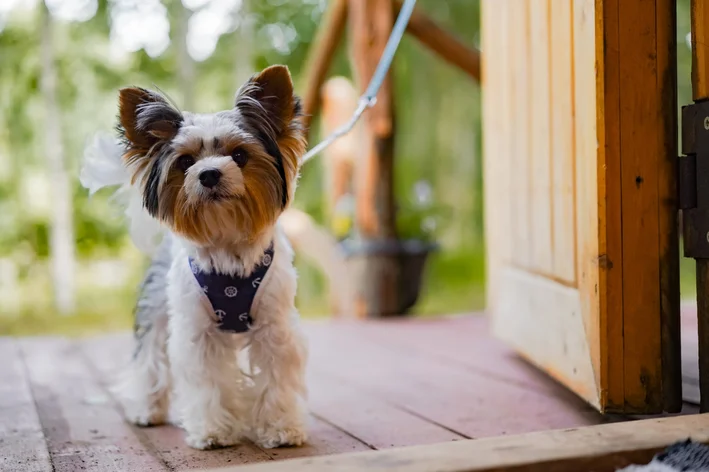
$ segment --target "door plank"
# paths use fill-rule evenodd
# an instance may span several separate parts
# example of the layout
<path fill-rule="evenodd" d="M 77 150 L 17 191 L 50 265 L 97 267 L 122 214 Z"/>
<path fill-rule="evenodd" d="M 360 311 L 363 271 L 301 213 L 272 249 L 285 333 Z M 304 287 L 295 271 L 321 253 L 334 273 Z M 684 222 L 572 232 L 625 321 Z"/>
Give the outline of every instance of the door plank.
<path fill-rule="evenodd" d="M 597 289 L 599 295 L 590 317 L 586 318 L 586 325 L 593 356 L 602 390 L 607 392 L 607 408 L 622 410 L 624 402 L 623 291 L 621 177 L 621 163 L 618 154 L 620 147 L 620 109 L 619 32 L 621 27 L 618 12 L 618 0 L 606 0 L 595 15 L 601 16 L 593 28 L 585 21 L 593 8 L 593 0 L 584 0 L 583 9 L 576 2 L 574 7 L 575 19 L 576 70 L 577 90 L 577 182 L 582 181 L 584 172 L 594 172 L 585 191 L 590 192 L 591 179 L 597 179 L 598 194 L 607 196 L 596 200 L 598 211 L 598 247 L 594 255 L 588 249 L 578 257 L 585 264 L 592 260 L 597 261 L 596 275 L 587 279 L 587 283 L 581 285 L 582 294 Z M 603 38 L 601 43 L 596 39 L 595 50 L 603 60 L 596 61 L 599 69 L 594 80 L 589 62 L 581 59 L 580 53 L 591 54 L 589 44 L 594 38 Z M 598 142 L 597 149 L 586 129 L 589 125 L 596 107 L 598 113 L 596 134 Z M 584 220 L 584 226 L 578 225 L 577 234 L 593 230 L 593 215 Z M 582 93 L 595 82 L 593 101 Z M 592 202 L 577 202 L 577 214 L 580 219 L 584 207 Z M 597 164 L 592 161 L 597 152 Z M 606 366 L 600 366 L 602 356 Z M 606 172 L 597 172 L 600 167 Z M 588 206 L 587 211 L 595 212 Z M 585 118 L 584 124 L 578 121 Z M 587 85 L 580 87 L 582 81 Z"/>
<path fill-rule="evenodd" d="M 483 141 L 484 155 L 497 157 L 493 159 L 488 159 L 483 167 L 484 177 L 483 181 L 486 254 L 486 291 L 489 308 L 494 309 L 497 280 L 496 274 L 500 265 L 511 262 L 510 231 L 505 231 L 504 227 L 512 223 L 510 192 L 510 170 L 509 165 L 511 140 L 505 139 L 507 132 L 512 101 L 508 92 L 512 74 L 504 74 L 504 70 L 509 70 L 510 58 L 508 43 L 509 19 L 506 13 L 508 0 L 500 0 L 493 5 L 486 2 L 481 2 L 481 24 L 482 48 L 488 51 L 482 72 L 482 109 L 486 132 L 486 137 Z M 495 181 L 496 185 L 488 184 Z"/>
<path fill-rule="evenodd" d="M 529 5 L 528 10 L 529 20 L 529 80 L 523 76 L 517 76 L 517 81 L 530 86 L 528 93 L 519 100 L 529 100 L 528 116 L 524 117 L 529 134 L 529 150 L 530 168 L 528 174 L 530 192 L 529 209 L 531 217 L 531 225 L 528 237 L 532 242 L 531 267 L 535 272 L 552 275 L 553 270 L 552 235 L 553 219 L 554 215 L 551 184 L 552 170 L 551 166 L 550 131 L 551 112 L 550 107 L 551 96 L 550 85 L 550 9 L 549 0 L 525 0 Z M 524 155 L 517 155 L 516 159 L 523 159 Z"/>
<path fill-rule="evenodd" d="M 602 348 L 607 342 L 606 333 L 602 326 L 605 322 L 607 306 L 601 298 L 608 289 L 603 256 L 607 252 L 605 233 L 607 226 L 605 200 L 598 197 L 607 191 L 605 176 L 597 170 L 602 164 L 597 153 L 600 147 L 598 123 L 602 123 L 602 117 L 597 115 L 597 97 L 603 97 L 598 92 L 596 66 L 603 67 L 603 61 L 595 61 L 597 25 L 594 0 L 575 0 L 573 7 L 573 41 L 575 93 L 574 98 L 576 117 L 575 121 L 576 203 L 576 234 L 581 238 L 578 242 L 577 271 L 578 288 L 581 295 L 581 311 L 596 385 L 599 392 L 604 392 L 607 385 L 606 371 L 601 364 L 606 355 Z M 602 397 L 598 399 L 602 407 L 604 401 Z"/>
<path fill-rule="evenodd" d="M 0 447 L 0 470 L 8 472 L 48 472 L 53 470 L 42 429 L 31 392 L 24 365 L 16 342 L 13 338 L 4 337 L 0 339 L 0 392 Z"/>
<path fill-rule="evenodd" d="M 529 20 L 529 1 L 511 1 L 507 13 L 510 17 L 510 27 L 507 33 L 511 58 L 510 70 L 511 86 L 510 94 L 509 125 L 508 132 L 505 138 L 511 140 L 511 152 L 508 158 L 511 181 L 510 192 L 518 197 L 511 199 L 511 218 L 509 230 L 512 240 L 512 254 L 514 263 L 525 268 L 532 269 L 532 245 L 530 236 L 532 229 L 531 213 L 530 160 L 530 144 L 529 103 L 531 91 L 529 77 L 530 71 Z"/>
<path fill-rule="evenodd" d="M 506 269 L 503 274 L 501 286 L 505 289 L 501 294 L 501 301 L 495 317 L 493 327 L 498 337 L 509 343 L 550 375 L 566 385 L 596 408 L 602 409 L 600 392 L 597 386 L 589 345 L 583 324 L 582 315 L 581 297 L 578 290 L 563 285 L 540 276 L 514 269 Z M 519 317 L 522 312 L 534 313 L 536 317 Z"/>
<path fill-rule="evenodd" d="M 50 338 L 22 339 L 20 345 L 23 356 L 26 360 L 29 376 L 39 415 L 55 471 L 60 472 L 120 470 L 163 471 L 168 469 L 152 449 L 144 444 L 131 427 L 125 424 L 121 416 L 99 386 L 93 379 L 77 345 L 65 339 Z"/>
<path fill-rule="evenodd" d="M 576 285 L 576 250 L 575 178 L 574 173 L 575 163 L 574 134 L 574 75 L 572 51 L 573 40 L 572 35 L 572 0 L 554 0 L 550 22 L 551 64 L 550 68 L 551 94 L 551 122 L 552 200 L 553 213 L 552 217 L 553 237 L 553 275 L 560 280 L 566 282 L 572 286 Z"/>

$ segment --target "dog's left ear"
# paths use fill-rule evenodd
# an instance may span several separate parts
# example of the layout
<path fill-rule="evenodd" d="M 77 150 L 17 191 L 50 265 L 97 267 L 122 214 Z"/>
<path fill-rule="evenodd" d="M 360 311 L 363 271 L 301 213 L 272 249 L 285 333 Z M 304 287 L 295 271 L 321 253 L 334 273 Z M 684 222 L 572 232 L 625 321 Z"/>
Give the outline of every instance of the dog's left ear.
<path fill-rule="evenodd" d="M 237 92 L 235 106 L 246 120 L 250 121 L 261 130 L 267 129 L 273 132 L 275 140 L 280 138 L 287 129 L 291 121 L 295 116 L 300 114 L 300 100 L 294 96 L 294 89 L 290 73 L 286 65 L 275 65 L 267 68 L 247 81 Z"/>

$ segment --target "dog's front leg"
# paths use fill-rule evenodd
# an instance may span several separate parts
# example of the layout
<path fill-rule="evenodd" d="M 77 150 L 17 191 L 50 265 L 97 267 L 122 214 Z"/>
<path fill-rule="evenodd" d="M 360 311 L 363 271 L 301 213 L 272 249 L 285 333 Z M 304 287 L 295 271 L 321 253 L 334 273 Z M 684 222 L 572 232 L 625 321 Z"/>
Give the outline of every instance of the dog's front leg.
<path fill-rule="evenodd" d="M 242 374 L 237 364 L 236 352 L 239 347 L 240 337 L 219 330 L 200 293 L 194 289 L 193 284 L 176 282 L 170 286 L 170 310 L 168 351 L 174 387 L 174 406 L 180 425 L 186 432 L 186 442 L 196 449 L 208 449 L 235 445 L 248 433 L 247 412 L 248 404 L 241 385 Z M 191 274 L 184 274 L 184 280 L 189 280 Z"/>
<path fill-rule="evenodd" d="M 305 370 L 307 350 L 304 338 L 297 323 L 294 307 L 292 316 L 286 316 L 275 321 L 255 328 L 251 334 L 251 345 L 249 353 L 252 364 L 259 370 L 256 376 L 256 398 L 252 409 L 253 439 L 262 447 L 269 448 L 288 445 L 297 446 L 301 445 L 307 440 L 304 398 L 306 393 L 305 380 Z"/>

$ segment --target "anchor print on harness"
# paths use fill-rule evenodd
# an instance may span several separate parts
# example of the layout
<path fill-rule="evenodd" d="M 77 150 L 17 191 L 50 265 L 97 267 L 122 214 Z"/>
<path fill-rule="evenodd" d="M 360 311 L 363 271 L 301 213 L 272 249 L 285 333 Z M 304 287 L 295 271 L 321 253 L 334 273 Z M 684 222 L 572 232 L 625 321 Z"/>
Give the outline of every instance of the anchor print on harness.
<path fill-rule="evenodd" d="M 196 280 L 211 304 L 220 329 L 225 331 L 240 333 L 248 331 L 252 323 L 251 308 L 257 292 L 273 260 L 274 249 L 273 242 L 264 253 L 260 263 L 254 269 L 250 275 L 243 277 L 212 272 L 205 272 L 200 269 L 193 260 L 189 258 L 189 263 Z"/>

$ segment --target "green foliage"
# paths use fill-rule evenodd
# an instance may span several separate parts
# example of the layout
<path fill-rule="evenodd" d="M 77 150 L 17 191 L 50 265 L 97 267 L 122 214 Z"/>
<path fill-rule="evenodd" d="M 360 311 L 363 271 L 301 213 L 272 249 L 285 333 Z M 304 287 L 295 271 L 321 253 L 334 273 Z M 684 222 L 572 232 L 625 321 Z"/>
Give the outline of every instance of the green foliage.
<path fill-rule="evenodd" d="M 171 23 L 172 44 L 160 57 L 152 58 L 142 50 L 117 60 L 110 51 L 110 1 L 100 0 L 96 16 L 82 23 L 55 22 L 54 48 L 58 79 L 58 98 L 64 154 L 72 178 L 76 247 L 80 263 L 78 315 L 58 321 L 51 309 L 48 275 L 50 202 L 44 194 L 50 178 L 46 173 L 44 130 L 44 105 L 41 93 L 40 31 L 36 9 L 11 15 L 0 33 L 0 218 L 0 264 L 7 260 L 17 267 L 22 298 L 19 308 L 0 316 L 0 333 L 77 332 L 128 327 L 135 285 L 145 262 L 130 244 L 121 211 L 110 203 L 110 191 L 103 191 L 90 198 L 78 182 L 79 163 L 86 141 L 97 131 L 110 131 L 116 119 L 116 88 L 131 84 L 160 88 L 180 105 L 183 92 L 179 89 L 175 26 L 181 7 L 179 1 L 165 1 Z M 425 292 L 416 312 L 425 313 L 480 309 L 484 282 L 481 185 L 480 90 L 470 79 L 407 37 L 396 57 L 393 69 L 396 113 L 395 180 L 399 209 L 397 224 L 401 237 L 434 240 L 441 244 L 441 251 L 431 257 Z M 249 45 L 252 58 L 236 57 L 239 30 L 223 34 L 212 57 L 195 64 L 194 90 L 197 111 L 213 111 L 231 106 L 236 87 L 235 73 L 242 65 L 252 71 L 274 63 L 288 64 L 300 91 L 304 86 L 303 69 L 322 15 L 323 0 L 250 0 L 254 35 Z M 469 44 L 477 44 L 479 27 L 479 2 L 475 0 L 421 0 L 418 5 L 439 23 Z M 326 282 L 318 271 L 297 259 L 300 282 L 297 304 L 305 315 L 327 313 Z M 323 224 L 323 165 L 318 158 L 304 167 L 295 204 Z M 96 278 L 92 262 L 112 261 L 130 272 L 112 287 L 89 288 Z M 346 40 L 339 48 L 330 74 L 351 76 Z M 424 205 L 412 198 L 412 189 L 425 178 L 431 184 L 431 200 Z M 25 294 L 29 280 L 36 286 L 38 276 L 45 283 L 41 298 Z M 311 142 L 319 141 L 319 119 L 315 117 Z M 288 40 L 285 44 L 276 40 L 280 34 Z"/>

